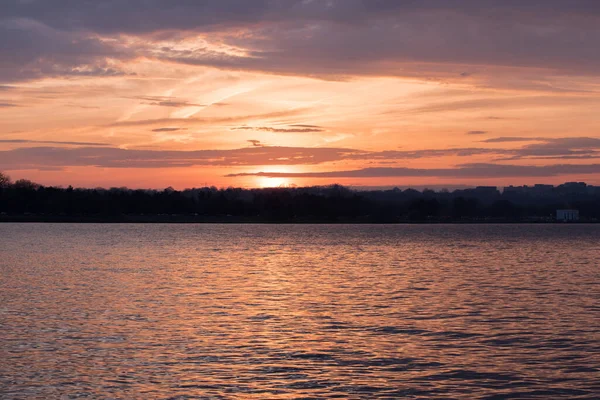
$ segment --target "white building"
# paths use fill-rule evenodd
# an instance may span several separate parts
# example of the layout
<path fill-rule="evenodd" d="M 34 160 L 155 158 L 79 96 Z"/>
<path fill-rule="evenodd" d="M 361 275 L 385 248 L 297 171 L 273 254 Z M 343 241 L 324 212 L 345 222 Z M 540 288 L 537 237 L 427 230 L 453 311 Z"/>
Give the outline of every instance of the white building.
<path fill-rule="evenodd" d="M 561 221 L 565 222 L 570 221 L 579 221 L 579 210 L 565 209 L 563 210 L 557 210 L 556 215 L 556 217 L 557 221 Z"/>

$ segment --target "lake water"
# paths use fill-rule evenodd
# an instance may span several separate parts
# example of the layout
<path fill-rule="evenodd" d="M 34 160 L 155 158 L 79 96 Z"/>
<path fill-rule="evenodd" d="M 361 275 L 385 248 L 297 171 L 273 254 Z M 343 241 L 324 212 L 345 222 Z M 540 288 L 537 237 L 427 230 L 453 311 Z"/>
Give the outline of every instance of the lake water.
<path fill-rule="evenodd" d="M 409 398 L 508 399 L 512 398 L 567 399 L 600 399 L 600 225 L 146 225 L 0 224 L 0 397 L 4 399 L 107 398 L 131 399 L 180 398 L 244 399 L 345 398 L 384 399 Z"/>

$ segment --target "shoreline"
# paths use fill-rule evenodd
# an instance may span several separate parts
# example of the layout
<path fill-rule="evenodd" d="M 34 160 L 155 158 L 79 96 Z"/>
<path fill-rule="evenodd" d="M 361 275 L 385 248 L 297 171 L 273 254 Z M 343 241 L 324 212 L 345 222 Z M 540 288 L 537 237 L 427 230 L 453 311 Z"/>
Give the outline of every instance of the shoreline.
<path fill-rule="evenodd" d="M 442 219 L 412 220 L 399 218 L 379 219 L 366 217 L 360 218 L 338 218 L 334 219 L 320 218 L 278 219 L 262 217 L 212 216 L 156 215 L 142 216 L 136 216 L 128 215 L 111 217 L 101 216 L 78 216 L 2 215 L 0 219 L 0 223 L 51 223 L 110 224 L 263 224 L 267 225 L 304 224 L 313 224 L 317 225 L 334 224 L 401 224 L 428 225 L 451 224 L 459 225 L 470 224 L 540 224 L 549 225 L 598 224 L 600 221 L 592 220 L 569 221 L 514 219 L 499 219 L 491 218 L 469 219 Z"/>

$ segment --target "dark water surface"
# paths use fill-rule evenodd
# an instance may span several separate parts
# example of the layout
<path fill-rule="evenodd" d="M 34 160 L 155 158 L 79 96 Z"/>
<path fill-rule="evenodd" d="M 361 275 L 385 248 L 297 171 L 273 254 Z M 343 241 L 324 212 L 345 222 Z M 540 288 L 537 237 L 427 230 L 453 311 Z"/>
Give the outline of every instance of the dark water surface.
<path fill-rule="evenodd" d="M 104 225 L 0 224 L 0 397 L 4 399 L 103 398 L 136 399 L 171 398 L 251 398 L 258 399 L 341 398 L 389 399 L 412 398 L 509 399 L 513 398 L 566 399 L 600 399 L 600 225 L 393 225 Z"/>

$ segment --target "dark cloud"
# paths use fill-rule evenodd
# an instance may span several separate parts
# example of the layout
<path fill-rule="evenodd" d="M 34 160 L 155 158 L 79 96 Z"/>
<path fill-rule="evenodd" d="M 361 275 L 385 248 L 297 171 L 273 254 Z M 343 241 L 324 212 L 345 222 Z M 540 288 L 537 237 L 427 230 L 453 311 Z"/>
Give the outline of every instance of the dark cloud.
<path fill-rule="evenodd" d="M 518 142 L 541 142 L 543 143 L 527 145 L 526 148 L 564 149 L 567 148 L 589 149 L 600 148 L 600 138 L 588 137 L 563 137 L 559 138 L 541 137 L 498 137 L 496 138 L 491 138 L 480 141 L 483 143 L 495 143 Z"/>
<path fill-rule="evenodd" d="M 243 126 L 232 128 L 232 130 L 244 130 L 263 131 L 277 133 L 302 133 L 323 132 L 323 129 L 317 127 L 301 125 L 289 125 L 293 128 L 277 128 L 261 126 L 257 127 L 247 126 Z"/>
<path fill-rule="evenodd" d="M 26 18 L 10 19 L 0 18 L 0 81 L 8 82 L 26 80 L 45 77 L 68 76 L 117 76 L 127 74 L 110 64 L 110 59 L 127 59 L 134 56 L 130 51 L 104 41 L 91 34 L 67 32 L 57 30 L 35 20 Z M 7 6 L 3 2 L 1 7 Z"/>
<path fill-rule="evenodd" d="M 246 141 L 250 143 L 255 147 L 264 147 L 264 143 L 263 145 L 260 140 L 248 140 Z"/>
<path fill-rule="evenodd" d="M 557 149 L 570 148 L 587 149 L 600 148 L 600 138 L 586 137 L 567 137 L 563 138 L 546 138 L 540 139 L 545 143 L 541 144 L 533 144 L 526 147 L 530 148 L 537 147 L 535 148 Z"/>
<path fill-rule="evenodd" d="M 495 137 L 497 138 L 492 138 L 486 139 L 481 142 L 486 143 L 497 143 L 518 142 L 524 142 L 541 141 L 545 140 L 545 138 L 535 137 Z"/>
<path fill-rule="evenodd" d="M 296 12 L 296 19 L 286 19 L 284 15 L 278 13 L 279 23 L 275 24 L 266 19 L 253 28 L 253 34 L 227 38 L 229 44 L 255 50 L 247 56 L 216 56 L 209 52 L 188 53 L 174 49 L 165 49 L 161 57 L 178 62 L 201 65 L 317 75 L 347 75 L 368 74 L 458 77 L 465 67 L 476 66 L 484 69 L 488 66 L 527 67 L 559 71 L 568 74 L 597 74 L 600 63 L 600 56 L 595 56 L 596 43 L 600 38 L 600 28 L 591 22 L 598 15 L 568 12 L 577 8 L 563 4 L 553 10 L 540 5 L 536 14 L 530 6 L 520 6 L 514 2 L 510 8 L 501 2 L 481 2 L 493 4 L 488 8 L 472 3 L 468 6 L 438 2 L 427 7 L 415 5 L 420 2 L 400 2 L 402 6 L 390 7 L 384 12 L 366 2 L 335 2 L 328 9 L 325 2 L 312 2 L 311 12 Z M 337 10 L 335 17 L 330 10 Z"/>
<path fill-rule="evenodd" d="M 241 149 L 221 150 L 172 151 L 164 150 L 143 150 L 112 148 L 99 148 L 87 147 L 74 149 L 51 147 L 34 147 L 0 151 L 0 169 L 33 168 L 43 167 L 92 166 L 111 168 L 157 168 L 180 167 L 198 165 L 225 166 L 287 165 L 297 165 L 318 164 L 345 159 L 349 154 L 360 153 L 360 150 L 333 148 L 275 147 L 277 146 L 259 147 L 255 146 Z"/>
<path fill-rule="evenodd" d="M 166 128 L 161 128 L 153 129 L 152 132 L 173 132 L 183 130 L 187 130 L 187 128 L 178 128 L 180 127 L 175 128 L 165 127 Z"/>
<path fill-rule="evenodd" d="M 47 144 L 62 145 L 85 146 L 111 146 L 107 143 L 83 142 L 63 141 L 53 141 L 39 140 L 17 139 L 0 139 L 0 143 L 21 144 Z"/>
<path fill-rule="evenodd" d="M 467 135 L 483 135 L 488 133 L 487 131 L 479 130 L 477 130 L 467 131 Z"/>
<path fill-rule="evenodd" d="M 481 141 L 487 143 L 518 142 L 523 141 L 540 143 L 532 143 L 516 149 L 496 148 L 467 148 L 429 149 L 409 151 L 391 151 L 371 152 L 364 154 L 349 155 L 349 159 L 415 159 L 454 156 L 465 157 L 482 155 L 501 156 L 495 161 L 501 161 L 540 158 L 571 159 L 575 157 L 600 158 L 600 139 L 587 137 L 571 138 L 545 138 L 541 137 L 533 138 L 505 137 L 507 138 L 495 138 Z"/>
<path fill-rule="evenodd" d="M 545 155 L 537 156 L 534 155 L 525 157 L 515 157 L 499 158 L 494 161 L 511 161 L 526 158 L 530 160 L 581 160 L 600 159 L 600 152 L 596 151 L 592 151 L 590 152 L 581 152 L 580 154 L 564 155 L 554 155 L 543 156 Z"/>
<path fill-rule="evenodd" d="M 569 159 L 585 157 L 586 158 L 595 158 L 600 157 L 600 139 L 596 138 L 582 137 L 576 137 L 572 138 L 536 138 L 542 143 L 534 143 L 527 145 L 516 151 L 514 156 L 503 159 L 506 160 L 515 160 L 524 158 L 551 159 Z"/>
<path fill-rule="evenodd" d="M 287 126 L 302 128 L 307 128 L 322 129 L 322 127 L 317 125 L 305 124 L 291 124 Z"/>
<path fill-rule="evenodd" d="M 7 108 L 18 107 L 18 105 L 13 103 L 4 103 L 0 102 L 0 108 Z"/>
<path fill-rule="evenodd" d="M 505 153 L 513 154 L 513 150 L 499 149 L 477 148 L 451 148 L 449 149 L 429 149 L 406 151 L 393 150 L 374 152 L 365 152 L 350 154 L 347 155 L 347 159 L 358 160 L 402 160 L 413 159 L 432 158 L 450 156 L 455 156 L 466 157 L 480 155 L 507 154 Z"/>
<path fill-rule="evenodd" d="M 322 20 L 350 23 L 418 12 L 453 12 L 459 14 L 488 17 L 492 16 L 539 20 L 566 15 L 596 17 L 600 16 L 600 7 L 596 0 L 530 0 L 525 2 L 517 0 L 462 0 L 458 3 L 445 0 L 402 1 L 394 0 L 333 0 L 325 1 L 283 0 L 204 0 L 200 1 L 180 0 L 130 0 L 123 2 L 118 0 L 90 1 L 68 0 L 3 0 L 0 6 L 0 14 L 8 18 L 29 18 L 39 20 L 55 28 L 73 30 L 90 29 L 101 32 L 118 33 L 142 33 L 178 29 L 196 29 L 214 26 L 238 26 L 244 23 L 294 21 L 317 21 Z M 140 13 L 148 18 L 140 18 Z"/>
<path fill-rule="evenodd" d="M 600 158 L 600 139 L 583 137 L 550 139 L 516 149 L 487 148 L 428 149 L 404 151 L 369 151 L 346 148 L 328 148 L 264 146 L 259 140 L 248 140 L 253 146 L 239 149 L 182 151 L 170 150 L 149 150 L 89 147 L 73 148 L 39 147 L 19 148 L 0 152 L 0 169 L 13 169 L 17 166 L 28 165 L 32 168 L 44 167 L 93 166 L 111 168 L 161 168 L 199 165 L 216 166 L 307 165 L 313 165 L 345 161 L 386 163 L 410 160 L 454 156 L 460 157 L 491 156 L 504 157 L 498 160 L 536 159 L 540 158 L 568 160 Z M 58 142 L 62 144 L 85 145 L 78 142 Z M 11 140 L 10 143 L 36 143 L 31 141 L 19 141 Z"/>
<path fill-rule="evenodd" d="M 564 175 L 577 175 L 596 174 L 600 173 L 600 164 L 575 165 L 571 164 L 561 164 L 542 166 L 486 164 L 464 164 L 453 168 L 424 169 L 383 167 L 352 170 L 304 173 L 288 173 L 264 172 L 230 174 L 226 177 L 255 176 L 279 178 L 283 177 L 288 178 L 371 178 L 394 177 L 426 177 L 459 178 L 465 179 L 474 178 L 534 177 L 550 177 Z"/>
<path fill-rule="evenodd" d="M 291 7 L 296 1 L 284 1 L 279 7 L 276 1 L 255 0 L 250 2 L 245 0 L 204 0 L 200 1 L 178 0 L 131 0 L 124 2 L 117 0 L 91 1 L 66 0 L 40 1 L 3 0 L 0 5 L 0 14 L 6 18 L 28 18 L 37 20 L 57 29 L 73 31 L 88 30 L 104 33 L 129 33 L 138 34 L 180 29 L 185 30 L 208 29 L 212 26 L 237 26 L 241 24 L 252 23 L 263 20 L 271 15 L 278 20 L 277 13 Z"/>
<path fill-rule="evenodd" d="M 495 161 L 507 161 L 523 159 L 585 159 L 600 158 L 600 139 L 588 137 L 558 138 L 536 137 L 498 137 L 484 140 L 481 143 L 507 143 L 530 142 L 538 142 L 525 145 L 518 149 L 505 149 L 496 153 L 496 154 L 505 156 Z"/>
<path fill-rule="evenodd" d="M 600 37 L 600 6 L 596 0 L 549 0 L 545 1 L 487 0 L 451 2 L 444 0 L 405 1 L 355 0 L 306 1 L 298 0 L 128 0 L 83 1 L 75 0 L 3 0 L 0 4 L 0 61 L 3 66 L 0 78 L 6 81 L 48 76 L 75 75 L 116 75 L 126 73 L 108 61 L 147 57 L 189 64 L 321 76 L 380 74 L 409 76 L 479 78 L 486 66 L 529 67 L 567 74 L 597 75 L 600 68 L 600 53 L 596 50 Z M 164 46 L 153 47 L 153 42 L 163 39 L 177 40 L 200 34 L 221 43 L 251 50 L 246 54 L 231 55 L 200 46 L 196 49 Z M 122 34 L 143 36 L 145 40 L 134 43 L 120 40 Z"/>

